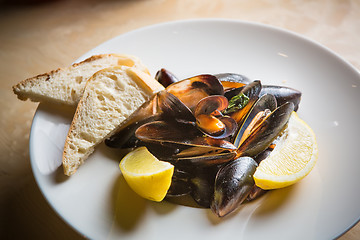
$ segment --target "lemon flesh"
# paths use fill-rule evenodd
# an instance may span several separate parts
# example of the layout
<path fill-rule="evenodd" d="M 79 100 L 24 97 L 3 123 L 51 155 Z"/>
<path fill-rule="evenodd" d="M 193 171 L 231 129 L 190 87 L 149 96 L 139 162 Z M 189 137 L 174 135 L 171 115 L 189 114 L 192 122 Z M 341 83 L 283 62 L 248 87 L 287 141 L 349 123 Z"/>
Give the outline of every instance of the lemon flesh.
<path fill-rule="evenodd" d="M 132 190 L 142 197 L 150 200 L 159 202 L 163 200 L 167 192 L 170 187 L 173 174 L 174 170 L 174 166 L 170 163 L 158 160 L 157 158 L 148 151 L 146 147 L 139 147 L 126 155 L 121 161 L 119 165 L 121 171 L 126 181 Z"/>
<path fill-rule="evenodd" d="M 266 190 L 273 189 L 282 188 L 293 184 L 304 178 L 313 168 L 317 160 L 318 154 L 318 150 L 315 135 L 311 128 L 293 112 L 286 127 L 279 138 L 277 139 L 275 148 L 265 160 L 261 161 L 254 174 L 254 180 L 256 185 L 261 188 Z"/>

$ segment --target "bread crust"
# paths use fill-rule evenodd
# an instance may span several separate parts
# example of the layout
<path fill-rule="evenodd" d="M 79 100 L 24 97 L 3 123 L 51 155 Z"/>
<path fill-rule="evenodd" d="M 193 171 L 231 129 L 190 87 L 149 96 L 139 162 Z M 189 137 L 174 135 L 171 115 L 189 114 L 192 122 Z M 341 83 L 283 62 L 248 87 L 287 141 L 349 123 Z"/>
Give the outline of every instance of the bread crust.
<path fill-rule="evenodd" d="M 80 62 L 75 63 L 68 67 L 58 68 L 54 70 L 28 78 L 11 87 L 13 91 L 19 99 L 24 101 L 28 99 L 34 102 L 48 102 L 61 103 L 69 105 L 75 105 L 77 104 L 84 89 L 70 89 L 69 92 L 75 92 L 78 97 L 74 97 L 74 100 L 71 96 L 55 97 L 47 93 L 41 93 L 30 90 L 35 88 L 37 84 L 41 84 L 41 82 L 51 82 L 50 84 L 62 84 L 55 76 L 68 71 L 78 71 L 78 69 L 82 67 L 86 67 L 87 65 L 102 59 L 109 59 L 113 57 L 117 59 L 116 64 L 115 62 L 111 65 L 120 65 L 127 64 L 126 60 L 133 61 L 136 66 L 141 70 L 149 74 L 148 70 L 136 57 L 129 55 L 122 55 L 113 53 L 103 54 L 94 55 Z M 69 81 L 64 80 L 62 88 L 69 88 L 68 84 L 65 84 Z M 87 81 L 87 79 L 85 79 L 80 82 Z M 111 67 L 109 66 L 105 66 L 102 68 Z M 86 84 L 82 84 L 83 87 Z M 94 74 L 92 73 L 90 76 Z"/>
<path fill-rule="evenodd" d="M 37 79 L 47 81 L 51 80 L 51 76 L 59 72 L 60 71 L 62 71 L 66 68 L 57 68 L 57 69 L 31 77 L 24 80 L 13 86 L 12 85 L 13 92 L 17 95 L 20 100 L 25 100 L 29 98 L 28 96 L 24 96 L 24 95 L 21 91 L 21 87 L 19 86 L 24 86 Z M 80 66 L 86 63 L 92 62 L 98 59 L 100 59 L 111 55 L 116 56 L 116 54 L 97 54 L 99 55 L 94 55 L 80 62 L 72 64 L 70 67 L 75 67 Z M 46 79 L 41 79 L 41 78 L 45 78 Z"/>

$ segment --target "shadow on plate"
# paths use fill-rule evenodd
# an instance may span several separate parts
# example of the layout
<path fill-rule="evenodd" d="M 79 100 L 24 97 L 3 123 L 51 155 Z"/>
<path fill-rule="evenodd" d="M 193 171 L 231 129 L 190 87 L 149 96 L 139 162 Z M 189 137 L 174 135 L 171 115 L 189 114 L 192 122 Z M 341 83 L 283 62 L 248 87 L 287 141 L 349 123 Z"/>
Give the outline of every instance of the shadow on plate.
<path fill-rule="evenodd" d="M 111 210 L 113 215 L 113 219 L 114 225 L 118 227 L 124 231 L 131 231 L 136 228 L 137 224 L 138 224 L 145 213 L 147 202 L 146 200 L 139 196 L 134 192 L 131 189 L 127 184 L 123 176 L 119 175 L 118 179 L 116 180 L 113 188 L 112 197 Z"/>
<path fill-rule="evenodd" d="M 76 108 L 72 106 L 70 106 L 63 104 L 44 103 L 39 104 L 39 108 L 41 108 L 41 110 L 45 111 L 50 114 L 56 116 L 66 119 L 65 121 L 70 123 L 75 113 Z"/>
<path fill-rule="evenodd" d="M 276 211 L 280 208 L 285 205 L 285 202 L 289 200 L 296 187 L 296 184 L 291 186 L 283 188 L 270 191 L 260 198 L 264 198 L 260 205 L 257 207 L 255 213 L 254 211 L 254 216 L 262 216 L 271 214 Z"/>
<path fill-rule="evenodd" d="M 162 215 L 169 214 L 177 207 L 177 205 L 165 200 L 161 202 L 152 202 L 141 197 L 134 192 L 128 185 L 122 175 L 119 175 L 113 186 L 111 209 L 113 217 L 114 226 L 119 227 L 122 231 L 129 232 L 134 230 L 145 215 L 147 211 L 147 208 L 152 208 L 156 214 Z"/>
<path fill-rule="evenodd" d="M 70 180 L 70 177 L 64 174 L 64 171 L 62 166 L 63 165 L 59 166 L 53 174 L 53 179 L 56 184 L 62 183 L 68 180 L 69 178 Z"/>

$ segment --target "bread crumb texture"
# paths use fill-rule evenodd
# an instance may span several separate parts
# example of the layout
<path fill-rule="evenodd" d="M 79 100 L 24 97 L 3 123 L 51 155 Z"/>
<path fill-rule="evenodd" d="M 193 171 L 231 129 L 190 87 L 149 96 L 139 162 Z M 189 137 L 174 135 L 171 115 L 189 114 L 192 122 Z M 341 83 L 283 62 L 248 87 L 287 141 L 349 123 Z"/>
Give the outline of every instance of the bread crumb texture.
<path fill-rule="evenodd" d="M 150 99 L 151 95 L 135 82 L 127 71 L 128 67 L 111 67 L 98 72 L 88 81 L 83 95 L 79 103 L 66 140 L 63 156 L 63 164 L 65 175 L 72 175 L 83 162 L 94 150 L 95 146 L 102 142 L 106 138 L 112 134 L 120 125 L 125 120 L 144 103 Z"/>

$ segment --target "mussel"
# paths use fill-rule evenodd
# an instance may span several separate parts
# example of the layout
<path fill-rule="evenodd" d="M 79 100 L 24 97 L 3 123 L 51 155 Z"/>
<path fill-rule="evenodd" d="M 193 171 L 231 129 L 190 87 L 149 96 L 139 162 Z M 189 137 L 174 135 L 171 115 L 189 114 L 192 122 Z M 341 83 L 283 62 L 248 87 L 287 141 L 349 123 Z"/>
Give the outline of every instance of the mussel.
<path fill-rule="evenodd" d="M 236 209 L 247 197 L 252 189 L 254 185 L 253 175 L 258 165 L 251 157 L 241 157 L 232 161 L 225 165 L 218 171 L 215 179 L 214 192 L 214 197 L 211 206 L 213 212 L 220 217 L 222 217 L 230 213 Z"/>
<path fill-rule="evenodd" d="M 208 167 L 194 168 L 192 171 L 192 176 L 190 180 L 191 190 L 190 194 L 196 203 L 200 206 L 206 208 L 210 208 L 212 200 L 213 200 L 214 192 L 214 188 L 215 178 L 218 171 L 218 166 L 210 166 L 212 167 Z"/>
<path fill-rule="evenodd" d="M 223 95 L 224 89 L 221 83 L 215 76 L 207 74 L 203 74 L 179 81 L 173 84 L 169 85 L 165 90 L 175 96 L 190 109 L 193 111 L 196 106 L 201 99 L 210 95 Z"/>
<path fill-rule="evenodd" d="M 284 128 L 289 120 L 290 116 L 294 109 L 293 103 L 287 102 L 276 109 L 258 124 L 256 128 L 254 128 L 239 147 L 237 151 L 240 156 L 255 156 L 263 151 L 267 149 L 274 140 L 280 133 Z"/>
<path fill-rule="evenodd" d="M 174 74 L 167 70 L 163 68 L 156 73 L 155 78 L 155 79 L 165 87 L 166 87 L 172 84 L 173 83 L 178 82 L 179 80 Z"/>
<path fill-rule="evenodd" d="M 238 147 L 248 135 L 257 123 L 258 124 L 265 117 L 271 112 L 275 110 L 277 106 L 277 104 L 276 100 L 274 96 L 269 94 L 266 94 L 259 98 L 258 100 L 252 107 L 245 118 L 245 120 L 243 123 L 234 139 L 233 138 L 234 145 Z"/>
<path fill-rule="evenodd" d="M 196 120 L 196 124 L 201 131 L 205 134 L 211 137 L 219 139 L 223 139 L 231 135 L 233 135 L 237 128 L 237 124 L 234 119 L 228 116 L 224 116 L 221 112 L 228 107 L 228 101 L 226 97 L 219 95 L 213 95 L 204 98 L 200 100 L 195 109 L 194 114 Z"/>
<path fill-rule="evenodd" d="M 282 86 L 264 85 L 261 91 L 260 96 L 267 94 L 269 94 L 273 95 L 276 99 L 279 106 L 287 102 L 292 102 L 294 105 L 294 111 L 297 111 L 298 109 L 301 98 L 301 92 L 295 89 L 287 87 Z"/>

